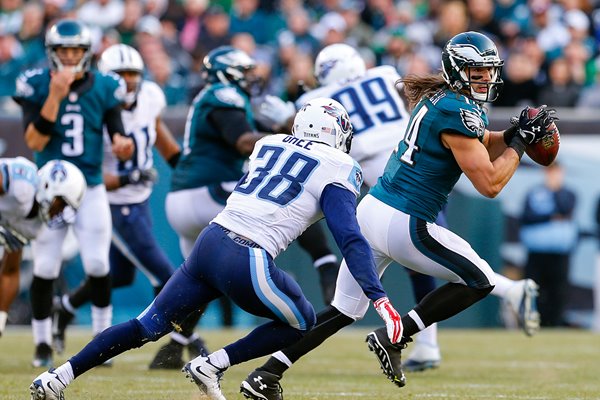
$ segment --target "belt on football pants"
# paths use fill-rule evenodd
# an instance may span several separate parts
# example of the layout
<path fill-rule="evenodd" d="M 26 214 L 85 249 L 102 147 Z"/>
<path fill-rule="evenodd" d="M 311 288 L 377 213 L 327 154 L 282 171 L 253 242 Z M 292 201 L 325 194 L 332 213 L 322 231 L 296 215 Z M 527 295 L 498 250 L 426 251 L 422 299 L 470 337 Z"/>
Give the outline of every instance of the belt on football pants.
<path fill-rule="evenodd" d="M 224 227 L 219 224 L 215 224 L 218 226 L 224 231 L 227 236 L 237 244 L 247 247 L 254 248 L 261 248 L 261 246 L 249 239 L 244 236 L 238 234 Z"/>

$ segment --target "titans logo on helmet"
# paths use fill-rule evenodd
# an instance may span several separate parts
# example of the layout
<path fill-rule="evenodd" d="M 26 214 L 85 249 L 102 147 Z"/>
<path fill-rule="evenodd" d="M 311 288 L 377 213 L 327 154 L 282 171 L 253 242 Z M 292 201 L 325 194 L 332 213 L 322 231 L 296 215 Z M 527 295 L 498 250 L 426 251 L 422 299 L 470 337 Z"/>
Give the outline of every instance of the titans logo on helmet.
<path fill-rule="evenodd" d="M 319 78 L 320 80 L 325 78 L 334 67 L 336 64 L 338 60 L 330 60 L 321 64 L 321 73 L 319 74 Z"/>
<path fill-rule="evenodd" d="M 57 181 L 61 182 L 65 180 L 67 175 L 67 173 L 66 169 L 62 163 L 58 162 L 54 164 L 50 173 L 50 176 L 53 181 Z"/>
<path fill-rule="evenodd" d="M 340 112 L 337 108 L 327 105 L 321 106 L 326 110 L 327 114 L 328 114 L 336 118 L 339 125 L 344 133 L 348 132 L 351 128 L 351 124 L 349 119 L 347 118 L 345 114 Z"/>

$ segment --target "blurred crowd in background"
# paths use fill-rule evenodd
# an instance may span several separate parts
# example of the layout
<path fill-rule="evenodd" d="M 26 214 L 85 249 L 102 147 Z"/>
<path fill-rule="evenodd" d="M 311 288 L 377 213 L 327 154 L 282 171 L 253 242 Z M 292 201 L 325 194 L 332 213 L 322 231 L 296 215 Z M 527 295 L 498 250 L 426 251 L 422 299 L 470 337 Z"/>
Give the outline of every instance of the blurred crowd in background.
<path fill-rule="evenodd" d="M 458 33 L 469 30 L 485 33 L 494 39 L 505 62 L 503 74 L 505 85 L 502 95 L 493 106 L 522 106 L 526 104 L 547 104 L 554 107 L 600 107 L 600 0 L 325 0 L 321 1 L 275 0 L 44 0 L 37 1 L 0 0 L 0 108 L 6 111 L 17 110 L 10 97 L 18 74 L 28 68 L 45 66 L 47 62 L 44 45 L 45 30 L 58 18 L 73 17 L 85 21 L 94 31 L 94 51 L 96 58 L 106 47 L 119 42 L 131 45 L 139 50 L 146 64 L 147 78 L 156 82 L 163 88 L 169 105 L 188 105 L 202 85 L 200 71 L 203 57 L 213 48 L 227 43 L 242 49 L 258 60 L 257 72 L 263 79 L 263 92 L 291 100 L 297 99 L 301 81 L 309 87 L 315 85 L 312 68 L 314 58 L 320 49 L 331 43 L 344 42 L 359 48 L 368 65 L 394 65 L 401 75 L 436 72 L 440 67 L 440 50 L 447 40 Z"/>

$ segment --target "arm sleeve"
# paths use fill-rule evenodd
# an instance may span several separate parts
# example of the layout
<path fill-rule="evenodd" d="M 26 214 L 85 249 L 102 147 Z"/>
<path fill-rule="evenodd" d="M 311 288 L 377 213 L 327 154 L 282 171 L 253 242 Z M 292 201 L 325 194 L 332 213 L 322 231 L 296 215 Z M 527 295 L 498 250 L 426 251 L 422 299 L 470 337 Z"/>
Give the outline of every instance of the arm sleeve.
<path fill-rule="evenodd" d="M 356 217 L 356 196 L 348 190 L 330 183 L 323 191 L 320 202 L 328 226 L 347 263 L 349 270 L 360 286 L 367 297 L 374 301 L 386 295 L 378 276 L 374 262 L 371 248 L 361 232 Z"/>
<path fill-rule="evenodd" d="M 248 122 L 246 117 L 246 113 L 243 109 L 221 108 L 217 108 L 209 113 L 208 118 L 209 120 L 221 134 L 230 145 L 235 147 L 238 139 L 245 133 L 255 131 Z"/>
<path fill-rule="evenodd" d="M 121 107 L 122 106 L 118 105 L 111 108 L 105 112 L 104 117 L 104 122 L 106 126 L 109 135 L 112 142 L 112 139 L 115 133 L 119 133 L 123 135 L 125 134 L 121 116 Z"/>
<path fill-rule="evenodd" d="M 36 104 L 26 101 L 21 101 L 20 104 L 22 108 L 22 119 L 24 131 L 26 130 L 30 123 L 36 120 L 40 114 L 40 107 Z"/>

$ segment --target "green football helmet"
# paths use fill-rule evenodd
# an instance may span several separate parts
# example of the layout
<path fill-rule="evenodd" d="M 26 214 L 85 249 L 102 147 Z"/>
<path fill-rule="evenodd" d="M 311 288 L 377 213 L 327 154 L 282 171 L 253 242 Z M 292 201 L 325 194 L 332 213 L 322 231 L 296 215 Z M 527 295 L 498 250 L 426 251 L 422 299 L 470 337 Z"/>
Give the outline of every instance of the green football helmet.
<path fill-rule="evenodd" d="M 468 97 L 479 102 L 492 102 L 497 99 L 503 85 L 501 73 L 504 62 L 500 57 L 496 46 L 493 41 L 481 33 L 471 31 L 458 34 L 448 41 L 442 52 L 442 66 L 443 76 L 451 89 L 464 94 Z M 472 88 L 471 84 L 484 84 L 480 81 L 472 81 L 467 67 L 489 67 L 492 79 L 487 85 L 488 90 L 484 93 L 478 93 Z"/>
<path fill-rule="evenodd" d="M 243 91 L 250 92 L 250 86 L 255 82 L 251 78 L 247 76 L 246 72 L 254 69 L 256 65 L 254 60 L 245 52 L 230 46 L 220 46 L 207 54 L 203 60 L 203 73 L 206 80 L 210 83 L 220 82 L 224 84 L 233 84 L 239 86 Z"/>
<path fill-rule="evenodd" d="M 56 48 L 83 48 L 85 51 L 83 56 L 79 63 L 75 66 L 76 72 L 89 70 L 92 56 L 91 46 L 92 42 L 90 29 L 82 23 L 76 20 L 70 19 L 64 19 L 59 21 L 49 29 L 45 37 L 45 42 L 46 52 L 52 69 L 61 71 L 64 67 L 56 53 Z"/>

